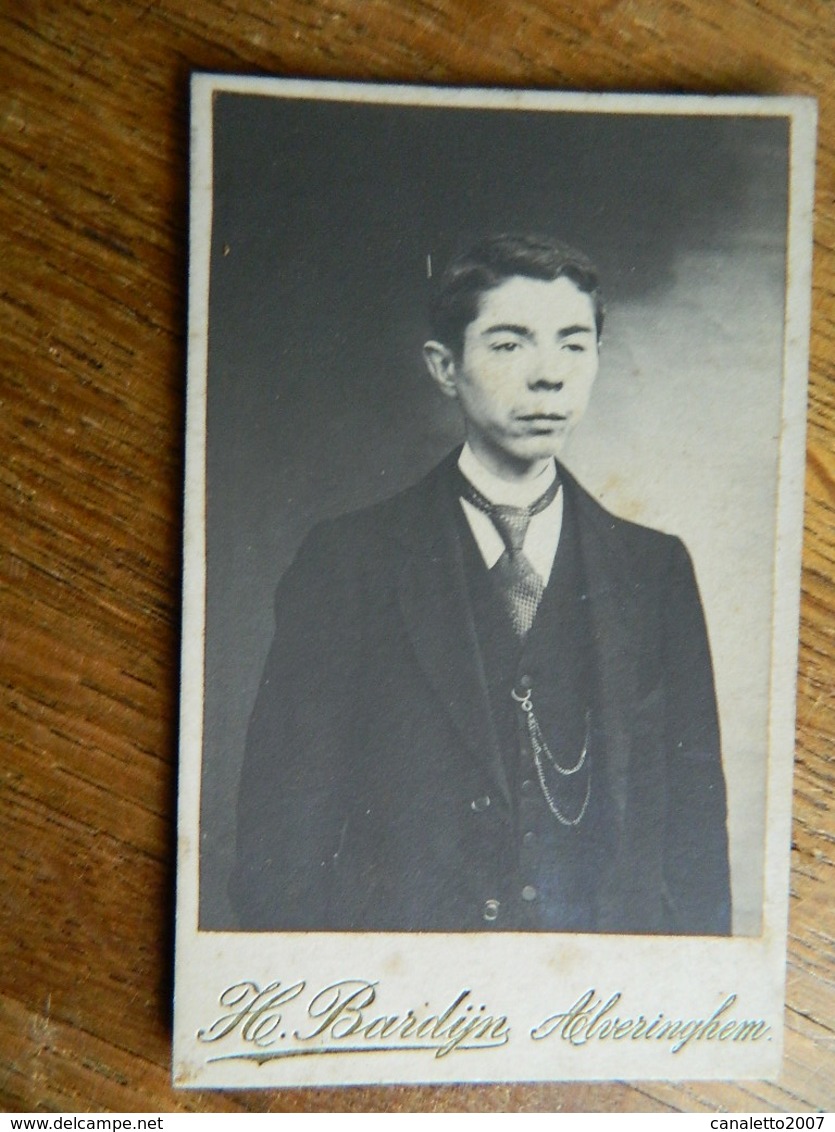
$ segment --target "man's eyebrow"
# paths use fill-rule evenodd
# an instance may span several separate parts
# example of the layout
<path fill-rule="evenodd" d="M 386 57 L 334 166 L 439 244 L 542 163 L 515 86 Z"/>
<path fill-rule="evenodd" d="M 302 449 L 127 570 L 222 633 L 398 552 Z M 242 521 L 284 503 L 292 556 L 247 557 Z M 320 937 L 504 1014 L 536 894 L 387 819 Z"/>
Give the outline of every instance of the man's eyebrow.
<path fill-rule="evenodd" d="M 557 334 L 557 338 L 561 340 L 579 333 L 588 334 L 594 333 L 594 328 L 589 325 L 579 324 L 574 324 L 560 329 Z"/>
<path fill-rule="evenodd" d="M 486 328 L 481 332 L 485 335 L 496 333 L 512 333 L 522 337 L 532 337 L 532 332 L 530 328 L 520 324 L 502 323 L 504 324 L 495 324 Z"/>

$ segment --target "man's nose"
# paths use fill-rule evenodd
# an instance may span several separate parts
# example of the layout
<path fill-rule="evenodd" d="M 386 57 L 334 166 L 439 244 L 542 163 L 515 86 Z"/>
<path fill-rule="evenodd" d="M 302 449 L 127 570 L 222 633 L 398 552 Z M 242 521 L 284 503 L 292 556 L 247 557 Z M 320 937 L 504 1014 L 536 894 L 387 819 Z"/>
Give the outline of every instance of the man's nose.
<path fill-rule="evenodd" d="M 540 348 L 537 352 L 535 360 L 528 377 L 528 383 L 531 389 L 560 391 L 565 383 L 565 375 L 564 356 L 556 349 Z"/>

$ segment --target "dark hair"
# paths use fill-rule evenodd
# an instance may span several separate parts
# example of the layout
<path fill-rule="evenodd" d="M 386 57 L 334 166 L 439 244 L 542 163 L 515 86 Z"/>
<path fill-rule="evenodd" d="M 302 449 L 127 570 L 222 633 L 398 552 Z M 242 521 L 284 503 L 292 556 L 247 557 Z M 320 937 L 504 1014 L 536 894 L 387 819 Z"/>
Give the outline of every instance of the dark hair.
<path fill-rule="evenodd" d="M 580 291 L 588 294 L 593 302 L 597 335 L 601 335 L 604 316 L 604 307 L 596 268 L 584 254 L 550 237 L 530 234 L 502 234 L 487 238 L 453 260 L 444 271 L 430 305 L 430 320 L 434 336 L 457 353 L 461 353 L 466 327 L 477 317 L 481 296 L 514 276 L 524 276 L 549 282 L 564 277 L 574 282 Z"/>

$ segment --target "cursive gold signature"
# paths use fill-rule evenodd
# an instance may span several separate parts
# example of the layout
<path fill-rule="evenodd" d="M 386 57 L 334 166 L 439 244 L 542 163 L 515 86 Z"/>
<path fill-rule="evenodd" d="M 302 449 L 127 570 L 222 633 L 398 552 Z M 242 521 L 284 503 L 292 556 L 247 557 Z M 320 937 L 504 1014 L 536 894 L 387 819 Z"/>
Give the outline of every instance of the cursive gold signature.
<path fill-rule="evenodd" d="M 260 1064 L 282 1058 L 369 1052 L 426 1051 L 441 1059 L 454 1051 L 498 1048 L 508 1043 L 511 1030 L 506 1016 L 490 1014 L 484 1004 L 476 1006 L 470 989 L 463 989 L 445 1009 L 436 1013 L 411 1009 L 394 1013 L 380 1013 L 377 1007 L 378 983 L 366 980 L 346 979 L 332 983 L 309 996 L 305 980 L 283 985 L 279 980 L 262 987 L 249 979 L 227 987 L 218 998 L 225 1012 L 196 1034 L 199 1041 L 213 1044 L 235 1036 L 250 1048 L 222 1054 L 209 1060 L 244 1059 Z M 284 1021 L 290 1005 L 301 1014 L 295 1026 Z"/>

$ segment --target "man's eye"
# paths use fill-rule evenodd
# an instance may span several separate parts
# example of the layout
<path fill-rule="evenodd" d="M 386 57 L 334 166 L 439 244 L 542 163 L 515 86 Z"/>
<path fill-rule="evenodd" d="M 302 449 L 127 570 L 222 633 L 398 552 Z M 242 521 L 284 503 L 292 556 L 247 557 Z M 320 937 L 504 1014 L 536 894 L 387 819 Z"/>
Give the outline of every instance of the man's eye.
<path fill-rule="evenodd" d="M 579 353 L 585 352 L 586 348 L 582 343 L 576 342 L 569 342 L 564 344 L 564 348 L 570 352 Z"/>
<path fill-rule="evenodd" d="M 515 351 L 520 348 L 520 343 L 515 341 L 503 341 L 493 343 L 492 348 L 494 352 L 505 352 L 510 353 Z"/>

